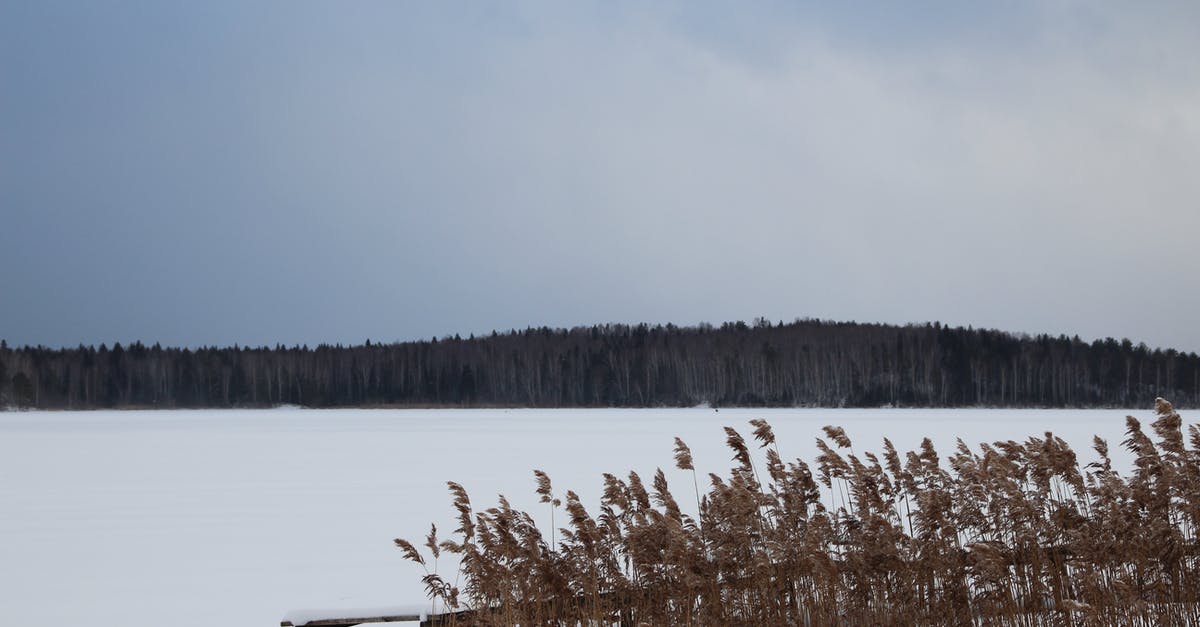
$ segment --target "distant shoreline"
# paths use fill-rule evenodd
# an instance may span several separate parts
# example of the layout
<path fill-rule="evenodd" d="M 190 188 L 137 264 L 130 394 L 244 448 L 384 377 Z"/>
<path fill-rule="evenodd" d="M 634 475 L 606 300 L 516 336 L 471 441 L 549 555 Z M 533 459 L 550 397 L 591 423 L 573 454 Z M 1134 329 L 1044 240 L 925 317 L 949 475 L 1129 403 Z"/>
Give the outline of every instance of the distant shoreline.
<path fill-rule="evenodd" d="M 209 408 L 273 406 L 415 408 L 472 407 L 967 407 L 1143 407 L 1162 396 L 1182 407 L 1200 406 L 1200 355 L 1109 338 L 1088 343 L 1076 337 L 1020 334 L 928 323 L 903 326 L 803 319 L 788 323 L 761 320 L 698 326 L 608 324 L 568 329 L 536 328 L 483 335 L 389 344 L 206 348 L 192 349 L 135 344 L 63 349 L 0 346 L 0 405 L 45 408 Z"/>
<path fill-rule="evenodd" d="M 1140 408 L 1125 406 L 1006 406 L 974 405 L 950 406 L 821 406 L 811 405 L 725 406 L 717 408 L 694 406 L 545 406 L 489 405 L 376 404 L 370 405 L 308 406 L 290 405 L 262 406 L 190 407 L 140 406 L 69 408 L 62 407 L 46 408 L 22 408 L 10 407 L 0 408 L 0 414 L 14 413 L 92 412 L 115 411 L 257 411 L 298 410 L 312 411 L 357 409 L 362 410 L 389 410 L 393 411 L 416 410 L 609 410 L 650 411 L 668 409 L 708 411 L 734 410 L 738 411 L 803 409 L 808 410 L 978 410 L 1010 410 L 1019 411 L 1042 410 L 1104 410 L 1137 412 Z M 1200 409 L 1200 405 L 1194 406 L 1175 406 L 1183 411 Z"/>

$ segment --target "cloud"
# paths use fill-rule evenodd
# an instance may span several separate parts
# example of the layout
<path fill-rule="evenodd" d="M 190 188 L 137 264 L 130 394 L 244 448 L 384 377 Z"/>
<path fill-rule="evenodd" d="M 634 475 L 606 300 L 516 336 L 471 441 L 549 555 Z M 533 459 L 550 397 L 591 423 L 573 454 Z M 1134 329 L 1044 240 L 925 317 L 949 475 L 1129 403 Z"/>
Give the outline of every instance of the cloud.
<path fill-rule="evenodd" d="M 952 4 L 899 13 L 879 7 L 858 11 L 763 5 L 731 16 L 712 7 L 611 5 L 478 8 L 473 16 L 372 5 L 356 14 L 312 5 L 235 28 L 239 14 L 200 28 L 167 70 L 191 69 L 188 80 L 140 67 L 131 53 L 101 71 L 124 70 L 131 92 L 107 95 L 143 105 L 112 128 L 74 104 L 83 157 L 71 163 L 66 148 L 50 151 L 22 182 L 21 200 L 83 206 L 79 198 L 29 181 L 64 172 L 91 191 L 110 223 L 109 235 L 154 215 L 125 253 L 99 260 L 100 268 L 132 272 L 137 289 L 111 285 L 131 307 L 128 317 L 93 326 L 84 339 L 156 335 L 184 343 L 389 339 L 537 324 L 821 317 L 900 322 L 934 319 L 1017 330 L 1123 336 L 1200 350 L 1200 336 L 1179 313 L 1200 306 L 1200 284 L 1189 248 L 1200 228 L 1195 171 L 1200 171 L 1200 97 L 1191 7 L 1181 4 L 1131 12 L 1120 5 L 1036 3 L 981 14 Z M 35 323 L 55 302 L 34 283 L 21 286 L 21 304 L 0 307 L 23 337 L 54 343 L 73 325 L 69 312 Z M 47 251 L 72 261 L 35 219 L 24 252 Z M 163 323 L 164 299 L 191 310 L 199 325 Z M 20 108 L 5 115 L 6 127 L 28 122 Z M 72 287 L 71 274 L 51 263 L 47 272 Z M 85 171 L 114 154 L 101 179 Z M 150 253 L 177 252 L 146 269 Z M 1150 295 L 1166 289 L 1173 307 Z M 154 38 L 136 49 L 167 45 Z M 216 275 L 195 268 L 203 258 Z"/>

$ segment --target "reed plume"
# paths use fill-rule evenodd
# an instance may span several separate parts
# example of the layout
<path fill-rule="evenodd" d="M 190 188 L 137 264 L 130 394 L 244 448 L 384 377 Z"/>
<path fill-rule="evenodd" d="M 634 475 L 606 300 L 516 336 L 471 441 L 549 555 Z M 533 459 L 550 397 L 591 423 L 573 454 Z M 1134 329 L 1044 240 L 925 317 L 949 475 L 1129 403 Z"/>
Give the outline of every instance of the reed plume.
<path fill-rule="evenodd" d="M 697 517 L 681 511 L 661 468 L 647 487 L 636 472 L 624 480 L 606 473 L 598 514 L 593 517 L 574 492 L 567 491 L 561 542 L 546 543 L 530 515 L 513 509 L 502 496 L 498 506 L 475 512 L 461 484 L 448 483 L 458 520 L 455 539 L 439 541 L 433 527 L 424 544 L 435 559 L 443 549 L 460 556 L 461 589 L 431 570 L 423 577 L 429 595 L 449 608 L 472 610 L 469 614 L 447 614 L 442 623 L 494 625 L 893 625 L 1200 624 L 1200 428 L 1187 427 L 1169 402 L 1157 400 L 1151 438 L 1135 417 L 1127 418 L 1124 445 L 1135 461 L 1127 477 L 1113 470 L 1108 443 L 1096 437 L 1092 444 L 1100 460 L 1082 467 L 1068 443 L 1049 432 L 1023 440 L 986 443 L 973 449 L 959 439 L 950 455 L 942 456 L 926 438 L 917 450 L 902 454 L 886 439 L 881 454 L 855 454 L 845 430 L 831 426 L 822 429 L 834 447 L 819 439 L 814 473 L 805 461 L 781 459 L 773 431 L 764 420 L 751 421 L 754 437 L 765 450 L 766 483 L 760 482 L 749 447 L 735 429 L 724 428 L 735 465 L 726 477 L 712 474 L 706 493 L 697 493 Z M 676 437 L 674 466 L 696 473 L 690 449 Z M 557 508 L 548 475 L 535 470 L 539 498 Z M 414 544 L 396 539 L 403 556 L 425 567 L 427 563 Z"/>

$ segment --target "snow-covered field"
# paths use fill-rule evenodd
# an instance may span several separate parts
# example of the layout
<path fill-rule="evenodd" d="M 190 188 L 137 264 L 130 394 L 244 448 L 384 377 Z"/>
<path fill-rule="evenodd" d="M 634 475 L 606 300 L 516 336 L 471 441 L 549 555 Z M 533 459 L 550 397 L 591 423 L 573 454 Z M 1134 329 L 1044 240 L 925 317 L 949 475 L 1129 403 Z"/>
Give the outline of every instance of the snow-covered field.
<path fill-rule="evenodd" d="M 1071 443 L 1083 459 L 1090 459 L 1091 435 L 1106 437 L 1117 452 L 1128 412 L 1148 423 L 1154 416 L 1150 410 L 1022 410 L 780 409 L 528 410 L 279 410 L 0 413 L 0 620 L 10 625 L 149 626 L 275 625 L 288 610 L 311 607 L 363 607 L 408 604 L 424 600 L 418 573 L 392 546 L 394 536 L 420 540 L 434 521 L 445 531 L 453 528 L 445 480 L 462 482 L 477 506 L 491 506 L 498 492 L 549 522 L 548 506 L 536 504 L 532 468 L 546 470 L 560 493 L 573 488 L 594 511 L 602 472 L 627 473 L 631 468 L 648 478 L 662 465 L 678 495 L 691 493 L 691 477 L 672 468 L 672 438 L 679 435 L 692 447 L 698 470 L 724 473 L 730 464 L 721 426 L 738 426 L 749 439 L 748 418 L 765 417 L 774 425 L 784 457 L 812 460 L 821 425 L 842 425 L 860 450 L 877 450 L 884 435 L 905 451 L 929 435 L 946 454 L 959 436 L 969 443 L 1022 438 L 1051 430 Z M 1185 410 L 1185 423 L 1197 420 Z"/>

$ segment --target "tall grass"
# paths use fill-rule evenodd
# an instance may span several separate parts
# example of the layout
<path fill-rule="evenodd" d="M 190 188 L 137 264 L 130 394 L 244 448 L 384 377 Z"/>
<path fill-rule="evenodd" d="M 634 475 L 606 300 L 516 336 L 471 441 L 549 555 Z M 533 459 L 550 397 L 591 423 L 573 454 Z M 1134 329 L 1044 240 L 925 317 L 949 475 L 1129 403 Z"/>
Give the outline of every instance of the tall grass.
<path fill-rule="evenodd" d="M 706 493 L 695 486 L 699 518 L 682 512 L 661 470 L 648 482 L 632 471 L 625 479 L 606 473 L 599 511 L 592 515 L 570 490 L 560 504 L 545 473 L 536 473 L 541 501 L 565 511 L 565 526 L 549 542 L 528 513 L 513 509 L 505 499 L 485 510 L 475 510 L 461 485 L 449 483 L 458 522 L 451 539 L 426 538 L 425 546 L 435 559 L 443 550 L 460 556 L 461 569 L 450 582 L 433 569 L 423 578 L 430 596 L 451 608 L 475 611 L 460 622 L 515 625 L 704 625 L 969 624 L 990 625 L 1199 623 L 1200 570 L 1196 534 L 1200 521 L 1200 429 L 1189 425 L 1186 443 L 1181 418 L 1169 403 L 1159 398 L 1151 436 L 1130 416 L 1123 446 L 1134 454 L 1135 465 L 1127 477 L 1112 469 L 1108 442 L 1094 438 L 1099 461 L 1081 466 L 1071 448 L 1054 434 L 969 448 L 962 441 L 944 458 L 926 438 L 918 450 L 900 454 L 886 438 L 881 454 L 855 453 L 844 430 L 827 426 L 814 464 L 781 459 L 769 424 L 754 420 L 751 442 L 729 427 L 725 437 L 736 464 L 725 477 L 709 474 Z M 676 467 L 695 472 L 687 445 L 676 438 Z M 427 560 L 411 542 L 395 540 L 409 558 L 424 565 Z"/>

